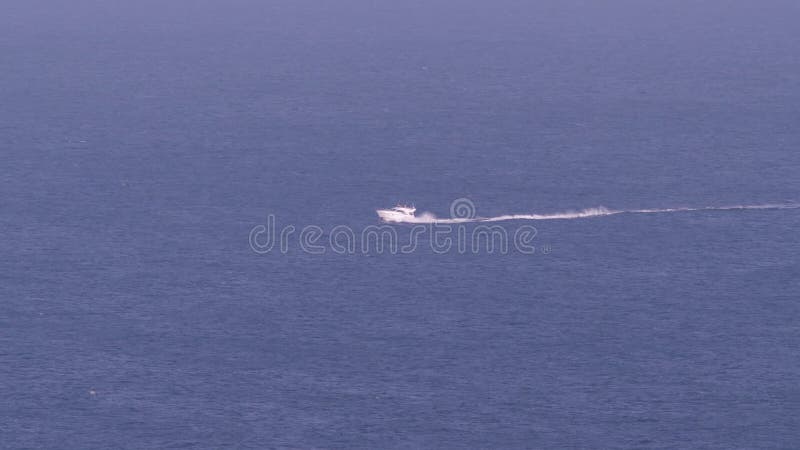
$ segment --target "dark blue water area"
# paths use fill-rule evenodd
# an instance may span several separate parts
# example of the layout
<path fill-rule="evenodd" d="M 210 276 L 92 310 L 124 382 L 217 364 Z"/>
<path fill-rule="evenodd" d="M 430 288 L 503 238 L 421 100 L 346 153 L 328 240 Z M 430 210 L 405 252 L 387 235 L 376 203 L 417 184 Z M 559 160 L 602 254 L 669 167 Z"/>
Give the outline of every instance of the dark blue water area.
<path fill-rule="evenodd" d="M 797 448 L 800 444 L 800 276 L 800 209 L 745 209 L 634 213 L 571 219 L 492 222 L 510 237 L 522 227 L 535 227 L 534 251 L 435 251 L 426 231 L 413 252 L 361 251 L 363 229 L 381 225 L 374 210 L 405 202 L 444 218 L 456 198 L 470 199 L 478 215 L 547 214 L 602 206 L 614 210 L 747 206 L 800 203 L 800 71 L 797 5 L 791 2 L 610 2 L 603 6 L 576 2 L 264 2 L 12 2 L 0 20 L 0 448 Z M 251 231 L 273 216 L 277 230 L 295 227 L 286 247 L 259 254 L 250 245 Z M 337 253 L 328 242 L 336 226 L 347 226 L 357 237 L 356 251 Z M 324 254 L 304 252 L 299 231 L 319 226 Z M 407 242 L 414 225 L 396 224 L 383 227 Z M 469 235 L 485 224 L 454 225 Z"/>

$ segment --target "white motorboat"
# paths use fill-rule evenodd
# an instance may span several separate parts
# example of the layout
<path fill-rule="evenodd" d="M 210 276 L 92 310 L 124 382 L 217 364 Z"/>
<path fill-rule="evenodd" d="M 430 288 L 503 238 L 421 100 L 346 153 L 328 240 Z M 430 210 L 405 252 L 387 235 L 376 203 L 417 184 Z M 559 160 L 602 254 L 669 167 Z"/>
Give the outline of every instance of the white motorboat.
<path fill-rule="evenodd" d="M 399 204 L 391 209 L 382 209 L 376 210 L 379 217 L 386 222 L 409 222 L 414 220 L 416 208 L 413 206 L 408 206 Z"/>

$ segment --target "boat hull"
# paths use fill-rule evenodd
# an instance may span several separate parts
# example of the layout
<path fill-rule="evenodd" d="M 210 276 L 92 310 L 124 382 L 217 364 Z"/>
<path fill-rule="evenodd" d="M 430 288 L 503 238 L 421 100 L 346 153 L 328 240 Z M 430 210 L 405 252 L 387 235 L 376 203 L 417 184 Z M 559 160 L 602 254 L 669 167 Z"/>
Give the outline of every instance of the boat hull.
<path fill-rule="evenodd" d="M 392 210 L 376 210 L 376 212 L 381 219 L 386 222 L 412 222 L 416 218 L 412 215 Z"/>

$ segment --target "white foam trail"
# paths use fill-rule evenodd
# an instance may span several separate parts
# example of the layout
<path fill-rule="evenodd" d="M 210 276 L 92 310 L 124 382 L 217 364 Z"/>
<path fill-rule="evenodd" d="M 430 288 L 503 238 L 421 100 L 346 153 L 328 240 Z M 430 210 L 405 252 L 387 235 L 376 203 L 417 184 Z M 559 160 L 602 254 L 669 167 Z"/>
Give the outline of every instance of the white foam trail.
<path fill-rule="evenodd" d="M 604 207 L 588 208 L 583 210 L 559 212 L 547 214 L 518 214 L 489 217 L 461 218 L 446 218 L 440 219 L 430 213 L 424 213 L 419 216 L 404 217 L 393 222 L 428 224 L 450 224 L 484 222 L 493 222 L 515 220 L 565 220 L 607 216 L 621 214 L 657 214 L 662 213 L 708 211 L 764 210 L 800 209 L 800 204 L 794 203 L 771 204 L 749 205 L 694 207 L 685 207 L 654 209 L 643 209 L 615 210 Z"/>

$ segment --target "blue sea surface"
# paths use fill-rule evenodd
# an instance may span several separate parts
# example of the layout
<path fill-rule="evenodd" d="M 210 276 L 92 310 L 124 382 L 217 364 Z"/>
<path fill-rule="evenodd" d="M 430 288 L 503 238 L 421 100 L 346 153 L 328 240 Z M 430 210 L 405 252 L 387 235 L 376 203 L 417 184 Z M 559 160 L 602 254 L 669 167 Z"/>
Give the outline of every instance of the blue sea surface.
<path fill-rule="evenodd" d="M 800 203 L 800 4 L 793 1 L 476 1 L 192 1 L 6 0 L 0 11 L 0 449 L 239 448 L 800 448 L 800 209 L 703 210 L 493 223 L 512 234 L 523 224 L 536 227 L 535 252 L 433 251 L 426 233 L 415 252 L 304 252 L 298 235 L 304 226 L 320 226 L 323 245 L 336 225 L 360 231 L 380 223 L 374 210 L 404 201 L 445 218 L 454 199 L 469 198 L 480 216 L 552 213 L 603 206 L 614 210 L 688 208 Z M 250 245 L 250 233 L 271 215 L 280 227 L 295 226 L 286 251 L 255 252 Z M 407 241 L 411 226 L 388 225 Z"/>

